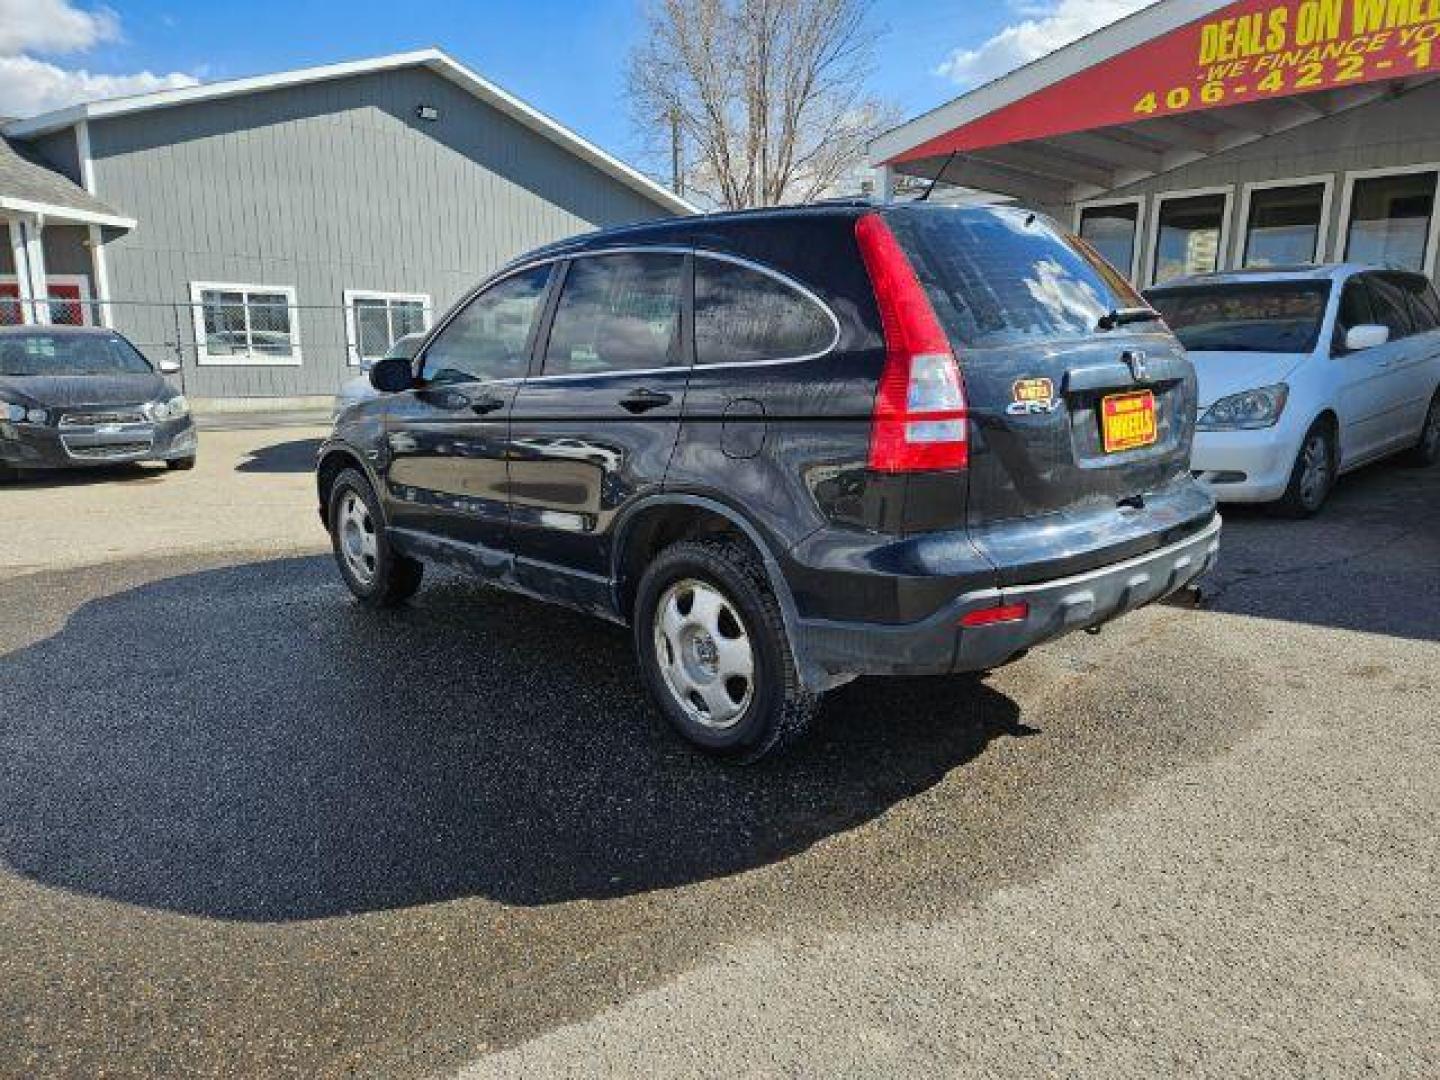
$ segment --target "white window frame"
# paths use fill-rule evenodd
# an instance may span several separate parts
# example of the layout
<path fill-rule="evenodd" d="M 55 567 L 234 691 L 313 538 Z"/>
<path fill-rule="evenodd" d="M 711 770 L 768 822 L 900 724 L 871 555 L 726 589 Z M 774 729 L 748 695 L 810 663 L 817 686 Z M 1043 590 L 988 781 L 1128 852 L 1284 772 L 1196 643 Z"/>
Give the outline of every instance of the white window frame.
<path fill-rule="evenodd" d="M 1319 263 L 1324 262 L 1328 249 L 1329 231 L 1335 183 L 1335 174 L 1326 174 L 1246 183 L 1242 189 L 1239 211 L 1236 221 L 1236 242 L 1230 265 L 1236 268 L 1244 268 L 1248 242 L 1252 197 L 1255 192 L 1300 187 L 1323 186 L 1321 214 L 1317 229 L 1315 248 L 1311 256 L 1310 262 Z"/>
<path fill-rule="evenodd" d="M 296 300 L 296 289 L 292 286 L 197 281 L 190 283 L 190 289 L 197 361 L 201 366 L 287 367 L 301 366 L 302 361 L 299 327 L 299 312 Z M 204 308 L 203 293 L 208 292 L 239 292 L 246 295 L 247 330 L 249 334 L 249 295 L 254 292 L 285 295 L 289 317 L 289 331 L 292 353 L 287 357 L 268 357 L 251 353 L 241 356 L 230 355 L 213 357 L 209 355 L 206 346 L 207 338 L 204 325 Z"/>
<path fill-rule="evenodd" d="M 1075 207 L 1073 228 L 1076 235 L 1080 237 L 1083 215 L 1086 210 L 1110 208 L 1120 206 L 1133 206 L 1137 207 L 1131 265 L 1126 276 L 1133 283 L 1139 285 L 1146 243 L 1148 223 L 1146 214 L 1147 200 L 1143 195 L 1130 197 L 1097 199 L 1077 203 Z"/>
<path fill-rule="evenodd" d="M 1155 194 L 1149 220 L 1144 267 L 1144 287 L 1155 285 L 1155 262 L 1158 251 L 1158 234 L 1164 207 L 1167 202 L 1205 196 L 1224 195 L 1220 234 L 1218 243 L 1216 272 L 1231 269 L 1230 249 L 1233 231 L 1234 184 L 1201 188 L 1169 191 Z"/>
<path fill-rule="evenodd" d="M 364 289 L 345 289 L 343 293 L 347 346 L 347 366 L 360 366 L 364 359 L 359 352 L 359 336 L 355 310 L 355 300 L 379 300 L 418 303 L 422 304 L 422 320 L 425 333 L 433 326 L 433 310 L 432 299 L 430 294 L 406 293 Z M 393 337 L 393 320 L 387 323 Z M 387 322 L 391 313 L 387 306 Z"/>
<path fill-rule="evenodd" d="M 1440 163 L 1424 163 L 1351 171 L 1344 174 L 1339 216 L 1333 257 L 1336 262 L 1345 262 L 1350 232 L 1354 189 L 1356 181 L 1430 172 L 1436 174 L 1436 190 L 1433 197 L 1430 226 L 1427 234 L 1426 249 L 1422 267 L 1423 272 L 1433 277 L 1437 258 L 1437 249 L 1440 245 Z"/>
<path fill-rule="evenodd" d="M 77 286 L 79 290 L 79 300 L 83 318 L 82 325 L 87 326 L 102 325 L 94 318 L 95 314 L 90 279 L 87 275 L 65 274 L 46 274 L 47 296 L 53 296 L 48 287 L 53 285 L 70 286 Z M 19 284 L 17 274 L 0 274 L 0 284 Z M 19 299 L 10 302 L 20 304 Z M 36 303 L 44 302 L 37 299 Z"/>

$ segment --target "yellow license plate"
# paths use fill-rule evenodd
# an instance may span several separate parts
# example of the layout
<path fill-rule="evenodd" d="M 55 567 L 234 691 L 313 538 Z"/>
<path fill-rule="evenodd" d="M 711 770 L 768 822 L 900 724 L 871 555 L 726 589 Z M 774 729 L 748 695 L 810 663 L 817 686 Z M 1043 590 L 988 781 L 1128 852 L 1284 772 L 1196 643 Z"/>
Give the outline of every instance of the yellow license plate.
<path fill-rule="evenodd" d="M 1101 424 L 1104 452 L 1115 453 L 1151 445 L 1156 442 L 1158 433 L 1154 394 L 1150 390 L 1106 396 L 1102 399 Z"/>

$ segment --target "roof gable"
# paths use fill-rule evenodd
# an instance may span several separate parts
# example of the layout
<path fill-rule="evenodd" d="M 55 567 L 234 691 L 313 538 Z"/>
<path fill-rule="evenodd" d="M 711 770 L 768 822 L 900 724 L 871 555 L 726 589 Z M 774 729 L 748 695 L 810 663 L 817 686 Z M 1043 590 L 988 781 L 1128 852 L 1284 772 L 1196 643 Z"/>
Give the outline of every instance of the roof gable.
<path fill-rule="evenodd" d="M 565 149 L 626 186 L 674 213 L 693 213 L 697 208 L 660 184 L 469 69 L 440 50 L 433 48 L 375 58 L 161 91 L 82 104 L 4 125 L 3 134 L 12 138 L 29 138 L 80 123 L 145 111 L 409 67 L 425 67 L 456 84 L 481 101 Z"/>

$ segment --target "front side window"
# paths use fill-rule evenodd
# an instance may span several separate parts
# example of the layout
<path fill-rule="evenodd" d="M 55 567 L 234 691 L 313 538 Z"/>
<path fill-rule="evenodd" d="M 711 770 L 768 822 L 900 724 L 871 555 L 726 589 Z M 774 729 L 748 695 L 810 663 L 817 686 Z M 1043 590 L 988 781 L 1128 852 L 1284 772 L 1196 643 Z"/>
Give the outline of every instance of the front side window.
<path fill-rule="evenodd" d="M 1227 197 L 1223 194 L 1216 194 L 1167 199 L 1161 202 L 1158 214 L 1156 247 L 1152 279 L 1159 284 L 1180 277 L 1213 272 L 1219 268 Z"/>
<path fill-rule="evenodd" d="M 1397 275 L 1370 274 L 1368 279 L 1372 304 L 1377 322 L 1390 329 L 1390 341 L 1398 340 L 1416 332 L 1406 294 Z"/>
<path fill-rule="evenodd" d="M 1132 274 L 1135 264 L 1135 254 L 1138 237 L 1139 203 L 1128 203 L 1117 205 L 1085 208 L 1081 211 L 1079 234 L 1112 266 L 1128 277 Z"/>
<path fill-rule="evenodd" d="M 1437 297 L 1434 287 L 1425 276 L 1415 274 L 1387 274 L 1381 276 L 1392 282 L 1394 286 L 1404 293 L 1407 301 L 1411 323 L 1416 333 L 1427 333 L 1440 327 L 1440 301 Z"/>
<path fill-rule="evenodd" d="M 545 375 L 580 375 L 666 367 L 681 362 L 680 325 L 684 256 L 664 253 L 621 253 L 577 258 L 570 265 L 563 284 L 545 354 Z"/>
<path fill-rule="evenodd" d="M 744 363 L 814 356 L 827 350 L 835 341 L 835 327 L 828 314 L 815 300 L 782 281 L 757 270 L 721 260 L 700 257 L 695 266 L 695 355 L 698 364 Z"/>
<path fill-rule="evenodd" d="M 198 284 L 192 285 L 200 363 L 278 364 L 299 363 L 300 357 L 294 291 L 288 287 Z"/>
<path fill-rule="evenodd" d="M 1416 271 L 1424 269 L 1435 204 L 1437 174 L 1433 172 L 1416 173 L 1358 179 L 1354 184 L 1351 197 L 1345 257 L 1348 261 L 1395 266 Z"/>
<path fill-rule="evenodd" d="M 344 293 L 349 334 L 351 363 L 372 362 L 384 357 L 398 340 L 408 335 L 422 332 L 429 327 L 430 298 L 425 295 L 393 294 L 354 290 Z"/>
<path fill-rule="evenodd" d="M 1344 286 L 1337 312 L 1335 332 L 1335 346 L 1343 351 L 1347 333 L 1356 326 L 1376 324 L 1377 320 L 1371 303 L 1369 291 L 1363 277 L 1358 276 L 1350 279 Z"/>
<path fill-rule="evenodd" d="M 424 355 L 422 377 L 427 383 L 440 384 L 524 377 L 528 370 L 530 338 L 543 301 L 551 270 L 549 266 L 542 266 L 507 277 L 474 297 L 434 338 Z"/>
<path fill-rule="evenodd" d="M 1327 282 L 1278 282 L 1193 286 L 1150 290 L 1146 295 L 1187 350 L 1201 352 L 1309 353 L 1316 348 L 1332 286 Z"/>
<path fill-rule="evenodd" d="M 1326 188 L 1323 183 L 1255 190 L 1251 195 L 1246 229 L 1243 265 L 1247 267 L 1268 267 L 1309 263 L 1317 259 Z"/>

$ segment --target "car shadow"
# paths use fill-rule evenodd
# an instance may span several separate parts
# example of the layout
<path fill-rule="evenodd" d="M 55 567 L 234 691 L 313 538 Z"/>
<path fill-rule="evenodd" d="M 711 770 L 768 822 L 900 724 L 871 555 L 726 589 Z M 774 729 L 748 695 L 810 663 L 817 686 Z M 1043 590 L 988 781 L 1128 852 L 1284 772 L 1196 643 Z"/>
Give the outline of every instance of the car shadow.
<path fill-rule="evenodd" d="M 258 448 L 248 452 L 246 458 L 236 466 L 236 472 L 249 473 L 290 474 L 314 472 L 317 457 L 322 441 L 319 437 L 287 441 Z"/>
<path fill-rule="evenodd" d="M 35 490 L 66 489 L 80 488 L 112 483 L 139 484 L 145 481 L 157 482 L 165 478 L 169 471 L 163 464 L 141 463 L 90 466 L 85 468 L 24 470 L 16 477 L 0 482 L 0 490 L 11 488 Z"/>
<path fill-rule="evenodd" d="M 1029 736 L 1014 702 L 975 679 L 951 678 L 857 682 L 829 696 L 814 734 L 787 754 L 748 769 L 727 767 L 695 754 L 655 721 L 639 693 L 626 630 L 450 578 L 430 585 L 407 610 L 375 615 L 348 599 L 327 558 L 272 560 L 173 577 L 78 605 L 57 634 L 0 656 L 0 859 L 43 884 L 159 909 L 226 919 L 277 922 L 395 908 L 479 894 L 509 905 L 544 905 L 624 896 L 729 875 L 784 859 L 926 790 L 1003 736 Z M 11 587 L 47 589 L 42 575 Z"/>

